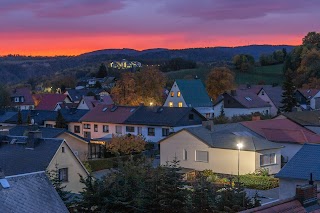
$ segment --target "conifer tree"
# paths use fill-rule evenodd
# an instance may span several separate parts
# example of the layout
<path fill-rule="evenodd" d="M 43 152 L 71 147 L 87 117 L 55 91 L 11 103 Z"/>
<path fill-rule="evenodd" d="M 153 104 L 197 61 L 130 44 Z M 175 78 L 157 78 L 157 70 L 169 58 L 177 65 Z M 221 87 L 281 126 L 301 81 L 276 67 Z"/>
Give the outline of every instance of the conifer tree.
<path fill-rule="evenodd" d="M 31 124 L 31 117 L 30 112 L 27 117 L 27 124 Z"/>
<path fill-rule="evenodd" d="M 58 110 L 56 119 L 56 123 L 55 127 L 58 128 L 66 128 L 67 126 L 67 124 L 61 112 L 61 110 Z"/>
<path fill-rule="evenodd" d="M 295 87 L 293 83 L 293 78 L 292 71 L 288 70 L 285 77 L 286 77 L 285 81 L 283 85 L 282 103 L 282 106 L 280 107 L 282 112 L 291 112 L 294 107 L 295 107 L 297 103 L 294 95 L 295 89 Z"/>
<path fill-rule="evenodd" d="M 16 116 L 18 116 L 17 123 L 19 125 L 23 124 L 22 115 L 20 108 L 18 111 L 18 115 Z"/>

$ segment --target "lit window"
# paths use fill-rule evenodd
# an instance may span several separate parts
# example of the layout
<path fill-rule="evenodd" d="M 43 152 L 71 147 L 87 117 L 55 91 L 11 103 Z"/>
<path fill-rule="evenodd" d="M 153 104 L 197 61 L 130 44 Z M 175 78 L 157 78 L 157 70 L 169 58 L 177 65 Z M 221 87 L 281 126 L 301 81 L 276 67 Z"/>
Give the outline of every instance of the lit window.
<path fill-rule="evenodd" d="M 173 107 L 173 102 L 169 102 L 169 107 Z"/>
<path fill-rule="evenodd" d="M 202 151 L 196 150 L 196 152 L 195 161 L 204 162 L 208 162 L 208 152 L 206 151 Z"/>
<path fill-rule="evenodd" d="M 181 96 L 181 92 L 179 90 L 177 93 L 177 97 L 180 97 Z"/>
<path fill-rule="evenodd" d="M 126 126 L 126 132 L 131 132 L 131 133 L 135 131 L 135 130 L 134 126 Z"/>
<path fill-rule="evenodd" d="M 153 128 L 149 127 L 148 130 L 148 136 L 155 136 L 155 128 Z"/>
<path fill-rule="evenodd" d="M 174 92 L 172 90 L 171 95 L 171 97 L 174 97 Z"/>
<path fill-rule="evenodd" d="M 109 131 L 109 126 L 107 125 L 103 125 L 103 132 L 108 133 Z"/>
<path fill-rule="evenodd" d="M 260 158 L 260 166 L 264 166 L 269 165 L 276 164 L 276 154 L 274 153 L 272 153 L 270 154 L 261 155 Z"/>
<path fill-rule="evenodd" d="M 63 168 L 58 170 L 59 176 L 59 180 L 63 182 L 67 182 L 68 180 L 68 168 Z"/>
<path fill-rule="evenodd" d="M 162 136 L 168 136 L 169 134 L 169 128 L 162 128 Z"/>
<path fill-rule="evenodd" d="M 178 105 L 178 107 L 182 107 L 183 103 L 182 105 L 182 102 L 179 102 Z"/>

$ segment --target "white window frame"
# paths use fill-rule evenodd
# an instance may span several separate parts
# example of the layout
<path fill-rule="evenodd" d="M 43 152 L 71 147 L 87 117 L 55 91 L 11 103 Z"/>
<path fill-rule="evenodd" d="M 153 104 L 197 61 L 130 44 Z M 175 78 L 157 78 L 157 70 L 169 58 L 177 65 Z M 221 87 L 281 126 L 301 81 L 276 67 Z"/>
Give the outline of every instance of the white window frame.
<path fill-rule="evenodd" d="M 109 125 L 103 125 L 103 132 L 105 133 L 109 133 Z"/>
<path fill-rule="evenodd" d="M 209 152 L 207 151 L 199 150 L 195 150 L 195 161 L 197 162 L 201 162 L 208 163 L 209 161 Z M 201 160 L 198 159 L 197 161 L 197 152 L 206 152 L 207 154 L 207 161 Z"/>
<path fill-rule="evenodd" d="M 277 164 L 277 158 L 276 153 L 267 153 L 269 154 L 264 154 L 260 155 L 260 166 L 268 166 Z M 269 160 L 271 160 L 267 163 L 261 164 L 263 163 L 262 160 L 262 158 L 265 156 L 269 156 Z M 271 157 L 273 154 L 273 160 Z"/>

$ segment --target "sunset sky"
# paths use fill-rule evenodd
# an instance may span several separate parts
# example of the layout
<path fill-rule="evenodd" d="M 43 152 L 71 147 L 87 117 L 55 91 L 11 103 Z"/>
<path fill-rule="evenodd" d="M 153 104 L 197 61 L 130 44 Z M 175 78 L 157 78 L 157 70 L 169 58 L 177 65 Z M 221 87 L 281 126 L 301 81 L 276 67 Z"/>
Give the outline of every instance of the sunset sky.
<path fill-rule="evenodd" d="M 297 45 L 301 43 L 301 39 L 310 31 L 320 31 L 320 0 L 201 0 L 53 0 L 1 0 L 0 7 L 0 55 L 14 54 L 33 55 L 75 55 L 90 51 L 111 48 L 133 48 L 139 50 L 153 48 L 168 48 L 173 49 L 193 47 L 230 46 L 239 46 L 251 44 L 284 44 Z"/>

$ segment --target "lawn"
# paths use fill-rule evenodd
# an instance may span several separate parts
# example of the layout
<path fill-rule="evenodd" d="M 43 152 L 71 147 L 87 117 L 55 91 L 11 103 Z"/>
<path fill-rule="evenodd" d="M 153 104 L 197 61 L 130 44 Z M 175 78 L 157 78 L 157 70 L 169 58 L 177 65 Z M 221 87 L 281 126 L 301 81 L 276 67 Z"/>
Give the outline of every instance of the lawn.
<path fill-rule="evenodd" d="M 255 67 L 254 71 L 246 73 L 236 71 L 236 75 L 235 80 L 237 84 L 258 84 L 263 82 L 266 84 L 277 84 L 281 85 L 284 79 L 282 72 L 283 66 L 284 65 L 280 64 L 279 65 L 275 65 L 259 67 Z M 197 75 L 203 82 L 205 82 L 206 77 L 208 73 L 209 73 L 211 69 L 207 67 L 198 67 L 200 68 L 192 69 L 187 69 L 176 71 L 174 71 L 166 73 L 168 79 L 173 80 L 178 79 L 191 78 Z"/>

